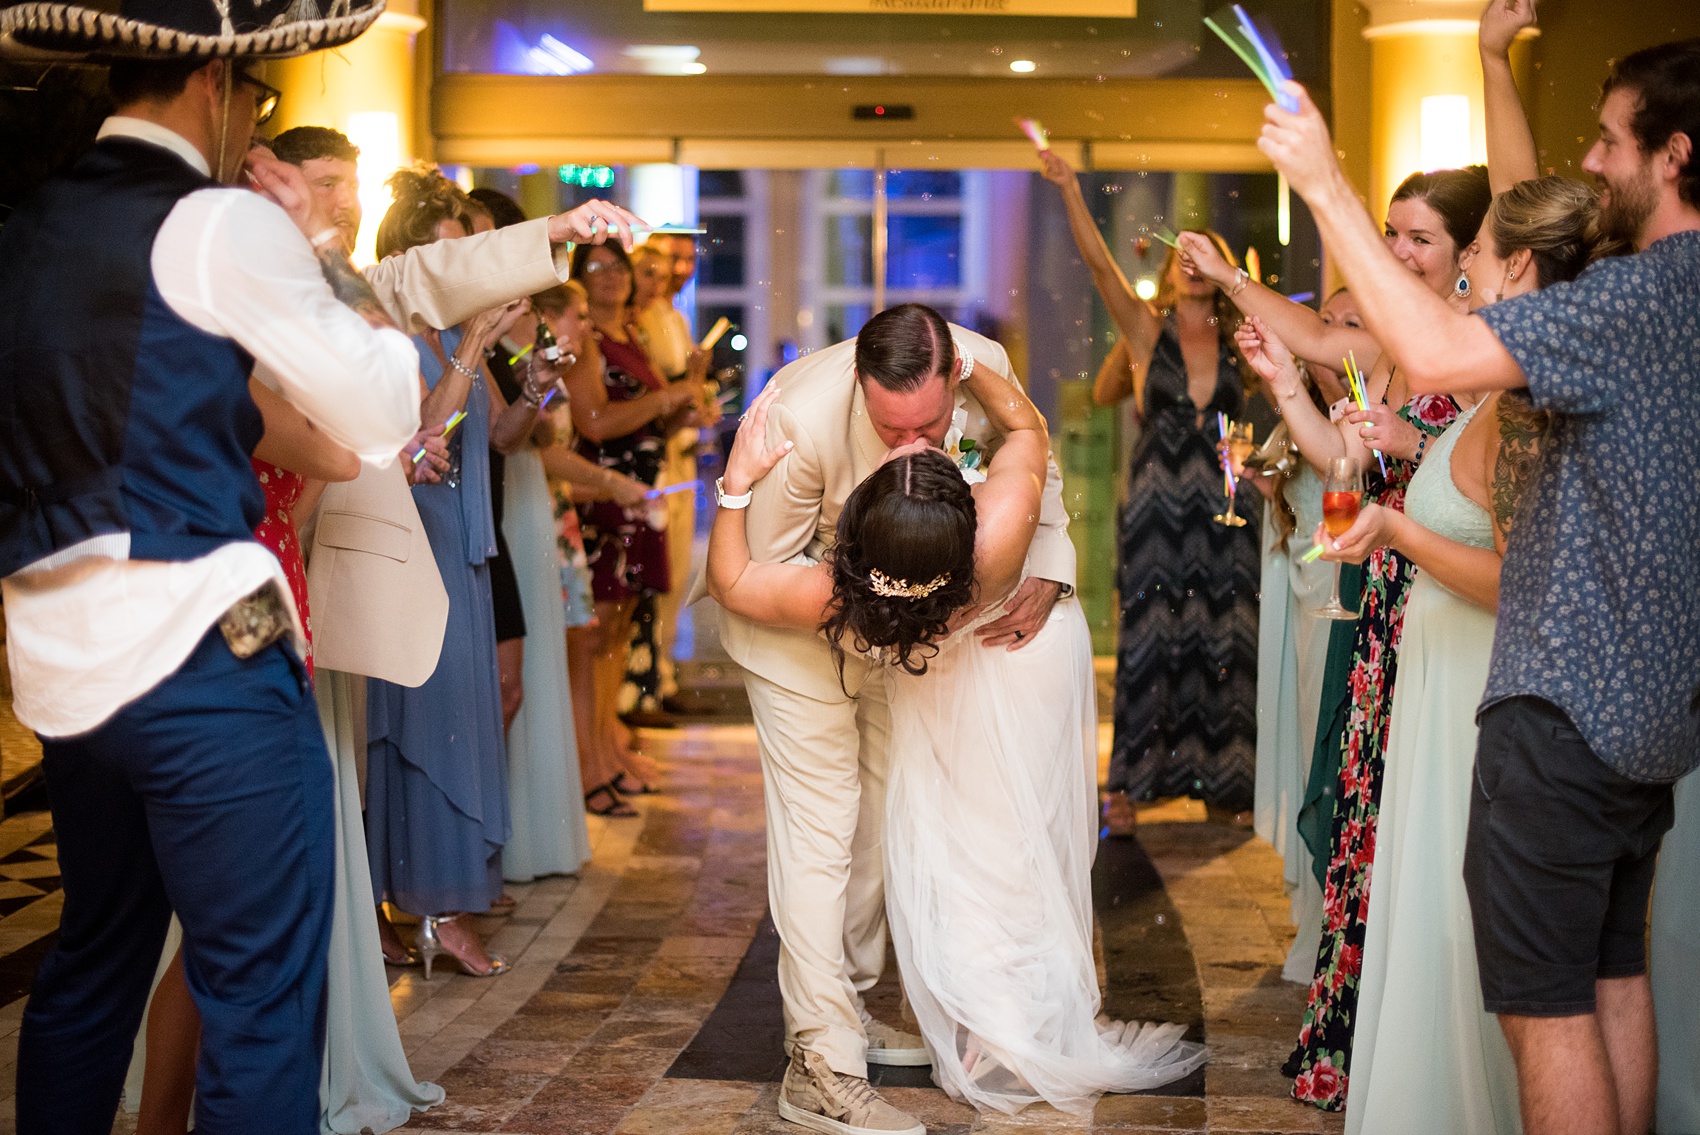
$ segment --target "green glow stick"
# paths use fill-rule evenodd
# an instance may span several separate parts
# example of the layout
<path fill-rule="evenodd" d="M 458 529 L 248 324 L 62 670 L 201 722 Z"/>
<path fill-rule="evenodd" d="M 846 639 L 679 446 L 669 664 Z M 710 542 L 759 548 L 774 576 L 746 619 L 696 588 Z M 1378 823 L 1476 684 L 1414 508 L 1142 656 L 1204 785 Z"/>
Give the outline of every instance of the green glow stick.
<path fill-rule="evenodd" d="M 1271 98 L 1280 101 L 1286 97 L 1278 89 L 1270 76 L 1266 74 L 1260 61 L 1250 48 L 1241 44 L 1210 17 L 1205 17 L 1203 22 L 1227 44 L 1265 87 Z"/>

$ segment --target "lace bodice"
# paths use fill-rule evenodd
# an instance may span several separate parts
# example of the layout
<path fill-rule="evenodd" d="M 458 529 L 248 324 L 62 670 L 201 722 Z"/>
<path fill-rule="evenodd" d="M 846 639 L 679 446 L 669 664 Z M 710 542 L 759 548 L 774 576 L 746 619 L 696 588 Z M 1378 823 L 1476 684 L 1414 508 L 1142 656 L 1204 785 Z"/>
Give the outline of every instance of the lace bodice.
<path fill-rule="evenodd" d="M 1458 416 L 1436 443 L 1412 478 L 1406 497 L 1405 510 L 1410 518 L 1428 529 L 1457 542 L 1481 548 L 1494 548 L 1494 530 L 1490 513 L 1458 490 L 1451 473 L 1451 458 L 1458 439 L 1482 404 L 1478 404 Z"/>

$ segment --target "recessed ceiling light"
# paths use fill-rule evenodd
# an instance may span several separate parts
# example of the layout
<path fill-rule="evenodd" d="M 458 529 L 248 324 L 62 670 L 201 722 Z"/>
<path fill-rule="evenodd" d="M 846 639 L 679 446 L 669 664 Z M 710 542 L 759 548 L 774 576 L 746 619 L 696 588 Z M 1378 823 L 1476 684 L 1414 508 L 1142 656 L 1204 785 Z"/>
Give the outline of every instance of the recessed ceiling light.
<path fill-rule="evenodd" d="M 1012 71 L 1018 73 L 1030 73 L 1036 71 L 1037 65 L 1034 61 L 1023 59 L 1018 59 L 1010 62 L 1009 66 Z"/>

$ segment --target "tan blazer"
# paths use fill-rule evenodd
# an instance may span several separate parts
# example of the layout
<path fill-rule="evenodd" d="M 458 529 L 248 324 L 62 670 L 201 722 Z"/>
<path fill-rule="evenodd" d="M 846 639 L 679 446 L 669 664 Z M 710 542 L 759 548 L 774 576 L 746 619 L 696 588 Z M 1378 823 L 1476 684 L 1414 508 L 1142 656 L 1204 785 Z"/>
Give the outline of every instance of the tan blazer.
<path fill-rule="evenodd" d="M 794 441 L 796 449 L 755 487 L 746 527 L 753 559 L 764 562 L 818 562 L 834 540 L 837 520 L 851 491 L 876 468 L 887 449 L 868 420 L 862 390 L 853 373 L 854 341 L 847 341 L 809 355 L 781 369 L 772 379 L 782 390 L 769 415 L 769 442 Z M 764 626 L 723 611 L 721 639 L 732 659 L 761 677 L 818 701 L 837 701 L 845 696 L 827 644 L 819 633 Z M 1052 459 L 1043 492 L 1040 522 L 1028 555 L 1028 574 L 1072 586 L 1075 580 L 1075 549 L 1068 535 L 1060 472 Z M 951 332 L 984 364 L 1014 380 L 1007 354 L 999 344 L 954 324 Z M 957 400 L 968 416 L 963 436 L 996 447 L 997 438 L 980 407 L 964 390 Z M 866 663 L 852 657 L 846 664 L 843 687 L 854 694 L 866 676 Z M 696 598 L 705 589 L 699 580 Z"/>
<path fill-rule="evenodd" d="M 418 687 L 434 672 L 440 655 L 449 603 L 400 462 L 383 469 L 366 466 L 355 481 L 329 485 L 319 507 L 308 566 L 309 600 L 313 614 L 315 663 L 322 667 Z M 421 246 L 372 266 L 365 273 L 392 318 L 412 334 L 454 326 L 479 312 L 560 283 L 557 250 L 549 243 L 546 218 L 487 233 Z"/>

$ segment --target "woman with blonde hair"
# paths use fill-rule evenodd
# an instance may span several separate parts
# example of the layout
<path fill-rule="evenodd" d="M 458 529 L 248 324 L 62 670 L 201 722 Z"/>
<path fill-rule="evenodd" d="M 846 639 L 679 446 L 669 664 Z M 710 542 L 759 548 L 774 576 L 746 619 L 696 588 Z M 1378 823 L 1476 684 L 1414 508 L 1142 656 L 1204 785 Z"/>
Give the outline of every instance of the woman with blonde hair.
<path fill-rule="evenodd" d="M 1094 222 L 1074 173 L 1063 159 L 1048 149 L 1040 155 L 1044 177 L 1061 188 L 1075 241 L 1122 339 L 1115 350 L 1129 365 L 1104 368 L 1093 395 L 1097 404 L 1111 406 L 1133 396 L 1142 429 L 1129 463 L 1129 490 L 1118 524 L 1120 627 L 1117 655 L 1114 735 L 1106 816 L 1112 834 L 1131 833 L 1134 799 L 1192 795 L 1229 814 L 1248 812 L 1253 803 L 1259 559 L 1256 494 L 1240 496 L 1233 507 L 1247 523 L 1230 527 L 1212 519 L 1225 509 L 1218 414 L 1235 421 L 1245 416 L 1248 388 L 1234 353 L 1235 307 L 1214 284 L 1185 274 L 1173 249 L 1165 261 L 1156 298 L 1150 304 L 1134 294 Z M 1219 235 L 1207 235 L 1224 258 L 1232 257 Z"/>

